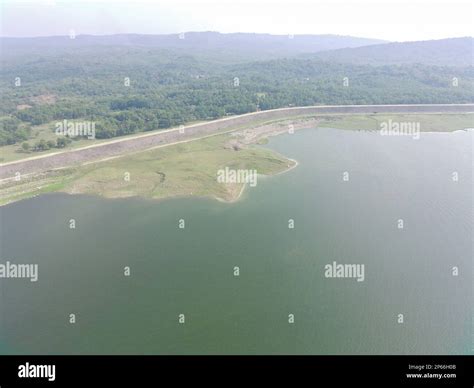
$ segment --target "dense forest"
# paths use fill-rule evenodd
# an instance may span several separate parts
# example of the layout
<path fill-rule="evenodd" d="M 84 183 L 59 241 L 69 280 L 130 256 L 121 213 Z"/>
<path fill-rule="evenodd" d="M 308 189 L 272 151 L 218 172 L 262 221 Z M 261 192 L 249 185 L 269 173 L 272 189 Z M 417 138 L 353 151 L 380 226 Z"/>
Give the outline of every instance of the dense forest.
<path fill-rule="evenodd" d="M 474 68 L 470 66 L 437 66 L 415 63 L 380 65 L 342 63 L 326 59 L 312 58 L 300 54 L 272 59 L 244 56 L 226 55 L 220 50 L 204 50 L 191 52 L 177 48 L 99 44 L 83 45 L 72 48 L 66 45 L 50 47 L 43 50 L 34 47 L 14 49 L 10 40 L 8 52 L 3 55 L 0 82 L 2 101 L 0 109 L 0 145 L 13 144 L 28 139 L 30 127 L 47 123 L 65 120 L 87 120 L 95 122 L 96 138 L 107 138 L 174 126 L 200 120 L 209 120 L 225 116 L 289 106 L 304 106 L 322 104 L 468 103 L 474 100 Z"/>

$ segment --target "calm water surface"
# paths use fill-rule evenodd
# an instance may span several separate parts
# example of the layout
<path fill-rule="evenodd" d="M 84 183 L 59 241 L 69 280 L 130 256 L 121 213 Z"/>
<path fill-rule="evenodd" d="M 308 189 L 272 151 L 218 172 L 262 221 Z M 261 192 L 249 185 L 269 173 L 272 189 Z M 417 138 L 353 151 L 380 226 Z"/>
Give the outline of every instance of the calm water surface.
<path fill-rule="evenodd" d="M 268 147 L 299 161 L 298 168 L 274 177 L 259 177 L 258 187 L 247 189 L 241 202 L 226 204 L 209 199 L 177 199 L 158 201 L 140 199 L 110 200 L 90 196 L 46 195 L 1 207 L 1 239 L 0 262 L 39 263 L 39 282 L 15 279 L 0 280 L 0 353 L 81 354 L 219 354 L 223 353 L 252 354 L 423 354 L 427 353 L 458 354 L 472 353 L 472 274 L 473 196 L 472 163 L 473 133 L 423 134 L 419 140 L 403 137 L 383 137 L 375 133 L 318 129 L 272 138 Z M 331 262 L 365 264 L 365 280 L 324 278 L 324 266 Z M 75 325 L 68 324 L 71 312 L 78 317 Z M 68 228 L 71 217 L 77 221 L 75 231 Z M 124 266 L 131 267 L 131 277 L 124 277 Z M 185 230 L 178 229 L 178 219 L 186 221 Z M 180 313 L 185 314 L 186 324 L 177 323 Z M 397 229 L 397 220 L 404 219 L 404 230 Z M 397 323 L 397 314 L 404 314 L 404 324 Z M 295 229 L 288 229 L 288 219 L 294 219 Z M 294 314 L 295 324 L 288 324 L 288 314 Z M 233 277 L 236 265 L 240 268 L 240 277 Z M 452 267 L 459 267 L 459 276 L 453 276 Z M 454 182 L 451 175 L 456 171 L 460 181 Z M 343 172 L 349 172 L 349 181 L 343 181 Z"/>

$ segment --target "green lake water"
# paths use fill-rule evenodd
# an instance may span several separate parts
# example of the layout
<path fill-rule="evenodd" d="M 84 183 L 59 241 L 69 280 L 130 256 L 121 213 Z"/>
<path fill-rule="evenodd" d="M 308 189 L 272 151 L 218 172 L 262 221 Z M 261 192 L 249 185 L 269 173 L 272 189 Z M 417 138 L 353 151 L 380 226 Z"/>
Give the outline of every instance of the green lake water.
<path fill-rule="evenodd" d="M 408 137 L 383 137 L 376 133 L 327 129 L 308 130 L 271 138 L 268 147 L 299 161 L 299 165 L 289 172 L 272 177 L 259 177 L 257 187 L 247 188 L 241 200 L 230 205 L 210 199 L 183 198 L 157 201 L 136 198 L 111 200 L 97 197 L 50 194 L 0 207 L 1 227 L 0 263 L 38 263 L 40 276 L 36 283 L 25 279 L 0 279 L 0 354 L 442 354 L 472 354 L 472 319 L 473 187 L 472 166 L 473 132 L 422 134 L 418 141 Z M 365 265 L 365 280 L 325 278 L 324 265 L 334 262 Z M 69 219 L 76 219 L 76 230 L 69 229 Z M 178 229 L 178 219 L 185 219 L 185 229 Z M 69 324 L 70 313 L 76 314 L 76 324 Z M 124 266 L 130 266 L 130 277 L 124 276 Z M 178 323 L 179 314 L 185 314 L 185 324 Z M 288 219 L 294 219 L 294 229 L 288 229 Z M 397 229 L 398 219 L 403 219 L 404 229 Z M 398 323 L 398 314 L 404 314 L 404 323 Z M 344 172 L 349 173 L 349 181 L 342 180 Z M 453 181 L 453 171 L 458 173 L 459 181 Z M 453 276 L 453 266 L 458 268 L 458 276 Z M 289 314 L 294 314 L 294 323 L 289 323 Z M 241 275 L 233 276 L 236 265 Z"/>

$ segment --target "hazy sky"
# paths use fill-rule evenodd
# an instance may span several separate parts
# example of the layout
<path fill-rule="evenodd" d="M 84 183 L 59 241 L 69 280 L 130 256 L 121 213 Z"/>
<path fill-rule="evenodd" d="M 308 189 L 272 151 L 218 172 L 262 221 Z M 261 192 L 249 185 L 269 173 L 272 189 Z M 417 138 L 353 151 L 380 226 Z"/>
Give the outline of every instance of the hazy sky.
<path fill-rule="evenodd" d="M 434 39 L 462 36 L 472 36 L 473 14 L 473 2 L 469 0 L 359 0 L 206 0 L 104 0 L 100 1 L 86 0 L 38 0 L 34 1 L 10 0 L 0 0 L 2 17 L 1 36 L 35 36 L 66 35 L 73 29 L 77 35 L 84 34 L 143 33 L 148 34 L 176 33 L 190 31 L 251 32 L 282 34 L 334 34 L 376 38 L 398 41 Z"/>

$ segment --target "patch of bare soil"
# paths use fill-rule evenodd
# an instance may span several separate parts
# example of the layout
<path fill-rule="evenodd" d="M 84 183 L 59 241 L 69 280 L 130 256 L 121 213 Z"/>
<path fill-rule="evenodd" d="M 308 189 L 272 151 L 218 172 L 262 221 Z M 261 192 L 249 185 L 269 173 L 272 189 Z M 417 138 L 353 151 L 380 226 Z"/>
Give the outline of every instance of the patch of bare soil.
<path fill-rule="evenodd" d="M 30 98 L 30 101 L 36 104 L 41 105 L 50 105 L 55 104 L 55 103 L 57 99 L 55 95 L 51 94 L 45 94 L 36 96 Z"/>
<path fill-rule="evenodd" d="M 16 108 L 18 110 L 25 110 L 30 108 L 33 106 L 26 104 L 19 104 L 21 105 L 17 105 Z"/>
<path fill-rule="evenodd" d="M 314 118 L 301 119 L 297 120 L 289 120 L 266 124 L 259 126 L 238 131 L 231 134 L 232 138 L 225 144 L 225 148 L 237 151 L 250 144 L 254 144 L 258 143 L 263 139 L 283 133 L 291 133 L 297 130 L 312 127 L 316 127 L 322 119 L 314 117 Z"/>

